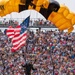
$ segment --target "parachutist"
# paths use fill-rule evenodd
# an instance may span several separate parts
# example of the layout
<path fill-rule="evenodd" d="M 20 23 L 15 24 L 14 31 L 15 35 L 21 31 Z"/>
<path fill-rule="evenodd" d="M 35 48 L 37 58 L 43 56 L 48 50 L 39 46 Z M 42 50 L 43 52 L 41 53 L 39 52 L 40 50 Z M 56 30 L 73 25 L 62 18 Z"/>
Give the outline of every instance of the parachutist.
<path fill-rule="evenodd" d="M 32 62 L 28 61 L 27 61 L 25 65 L 22 65 L 22 66 L 24 69 L 26 75 L 31 75 L 31 70 L 36 70 L 38 69 L 34 68 Z"/>

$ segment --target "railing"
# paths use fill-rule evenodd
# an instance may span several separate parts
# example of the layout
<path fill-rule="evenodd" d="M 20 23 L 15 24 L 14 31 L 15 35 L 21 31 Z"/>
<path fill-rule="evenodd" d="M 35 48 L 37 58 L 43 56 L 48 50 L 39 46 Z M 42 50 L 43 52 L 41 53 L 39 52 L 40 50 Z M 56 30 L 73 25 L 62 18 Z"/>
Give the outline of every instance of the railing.
<path fill-rule="evenodd" d="M 48 25 L 44 24 L 42 25 L 38 24 L 40 25 L 29 25 L 29 28 L 57 28 L 53 25 Z M 17 25 L 18 24 L 0 24 L 0 28 L 6 27 L 6 28 L 10 26 L 11 25 L 12 27 L 16 27 Z"/>
<path fill-rule="evenodd" d="M 34 18 L 32 19 L 30 19 L 29 26 L 29 28 L 39 28 L 37 27 L 46 28 L 56 28 L 55 25 L 54 25 L 49 21 L 47 19 L 47 21 L 43 19 L 35 18 L 37 19 Z M 14 27 L 15 27 L 21 23 L 23 22 L 21 21 L 25 20 L 23 18 L 19 19 L 15 19 L 13 20 L 9 19 L 5 18 L 7 19 L 3 18 L 5 19 L 0 19 L 0 27 L 7 27 L 11 25 Z"/>

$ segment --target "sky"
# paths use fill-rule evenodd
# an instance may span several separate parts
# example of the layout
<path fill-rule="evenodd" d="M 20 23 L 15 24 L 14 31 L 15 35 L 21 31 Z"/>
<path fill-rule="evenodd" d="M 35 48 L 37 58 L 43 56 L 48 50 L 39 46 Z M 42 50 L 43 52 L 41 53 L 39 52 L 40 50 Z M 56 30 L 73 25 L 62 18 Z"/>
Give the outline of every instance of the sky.
<path fill-rule="evenodd" d="M 24 18 L 25 19 L 28 15 L 29 16 L 30 14 L 30 18 L 34 19 L 35 18 L 41 18 L 45 19 L 41 14 L 36 11 L 32 10 L 26 10 L 19 13 L 15 12 L 14 12 L 5 16 L 2 18 L 0 18 L 0 19 L 7 18 L 7 20 L 10 19 L 19 20 L 20 24 Z M 61 5 L 64 5 L 68 7 L 70 11 L 75 13 L 75 0 L 55 0 L 56 1 Z M 52 1 L 54 1 L 52 0 L 50 0 Z M 74 27 L 75 27 L 75 26 L 74 25 Z"/>
<path fill-rule="evenodd" d="M 75 0 L 55 0 L 59 2 L 59 4 L 62 4 L 68 7 L 70 10 L 71 11 L 75 13 L 75 7 L 74 9 L 75 5 Z"/>

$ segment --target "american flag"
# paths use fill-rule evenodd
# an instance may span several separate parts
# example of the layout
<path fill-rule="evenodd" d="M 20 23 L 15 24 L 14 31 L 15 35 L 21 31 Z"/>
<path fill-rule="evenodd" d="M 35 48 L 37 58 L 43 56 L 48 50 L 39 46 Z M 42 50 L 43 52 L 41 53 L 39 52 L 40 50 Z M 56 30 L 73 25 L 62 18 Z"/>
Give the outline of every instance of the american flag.
<path fill-rule="evenodd" d="M 9 29 L 8 27 L 7 33 L 6 33 L 8 37 L 8 38 L 12 37 L 12 45 L 13 45 L 11 49 L 12 52 L 14 52 L 18 50 L 23 46 L 25 45 L 27 37 L 27 29 L 29 25 L 30 16 L 28 16 L 22 23 L 15 28 L 12 29 L 13 30 L 12 32 L 10 27 Z M 11 33 L 11 35 L 8 34 Z"/>

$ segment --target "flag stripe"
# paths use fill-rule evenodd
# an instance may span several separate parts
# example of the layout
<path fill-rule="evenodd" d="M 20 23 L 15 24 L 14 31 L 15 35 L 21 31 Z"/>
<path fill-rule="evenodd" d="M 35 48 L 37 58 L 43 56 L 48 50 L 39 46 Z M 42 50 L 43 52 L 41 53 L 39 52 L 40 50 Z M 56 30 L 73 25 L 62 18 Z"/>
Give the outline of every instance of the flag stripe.
<path fill-rule="evenodd" d="M 19 40 L 20 39 L 27 34 L 27 31 L 24 32 L 26 33 L 24 33 L 19 36 L 14 36 L 16 37 L 12 39 L 12 41 Z"/>
<path fill-rule="evenodd" d="M 26 33 L 24 37 L 24 34 L 21 39 L 21 36 L 19 39 L 15 40 L 12 41 L 13 45 L 19 44 L 21 42 L 26 39 L 27 35 L 26 37 Z"/>
<path fill-rule="evenodd" d="M 19 44 L 19 45 L 15 47 L 14 45 L 11 50 L 16 50 L 16 51 L 20 49 L 21 47 L 25 45 L 26 41 L 23 41 L 23 42 Z"/>
<path fill-rule="evenodd" d="M 18 37 L 20 35 L 21 27 L 20 25 L 18 26 L 14 29 L 14 37 Z"/>
<path fill-rule="evenodd" d="M 20 37 L 23 37 L 15 41 L 14 40 L 12 41 L 13 45 L 12 49 L 17 50 L 20 48 L 21 48 L 21 46 L 25 45 L 25 44 L 27 37 L 26 33 L 25 33 Z"/>
<path fill-rule="evenodd" d="M 9 26 L 9 27 L 6 31 L 6 36 L 7 34 L 8 38 L 13 38 L 14 36 L 14 28 L 11 27 L 13 26 Z"/>

